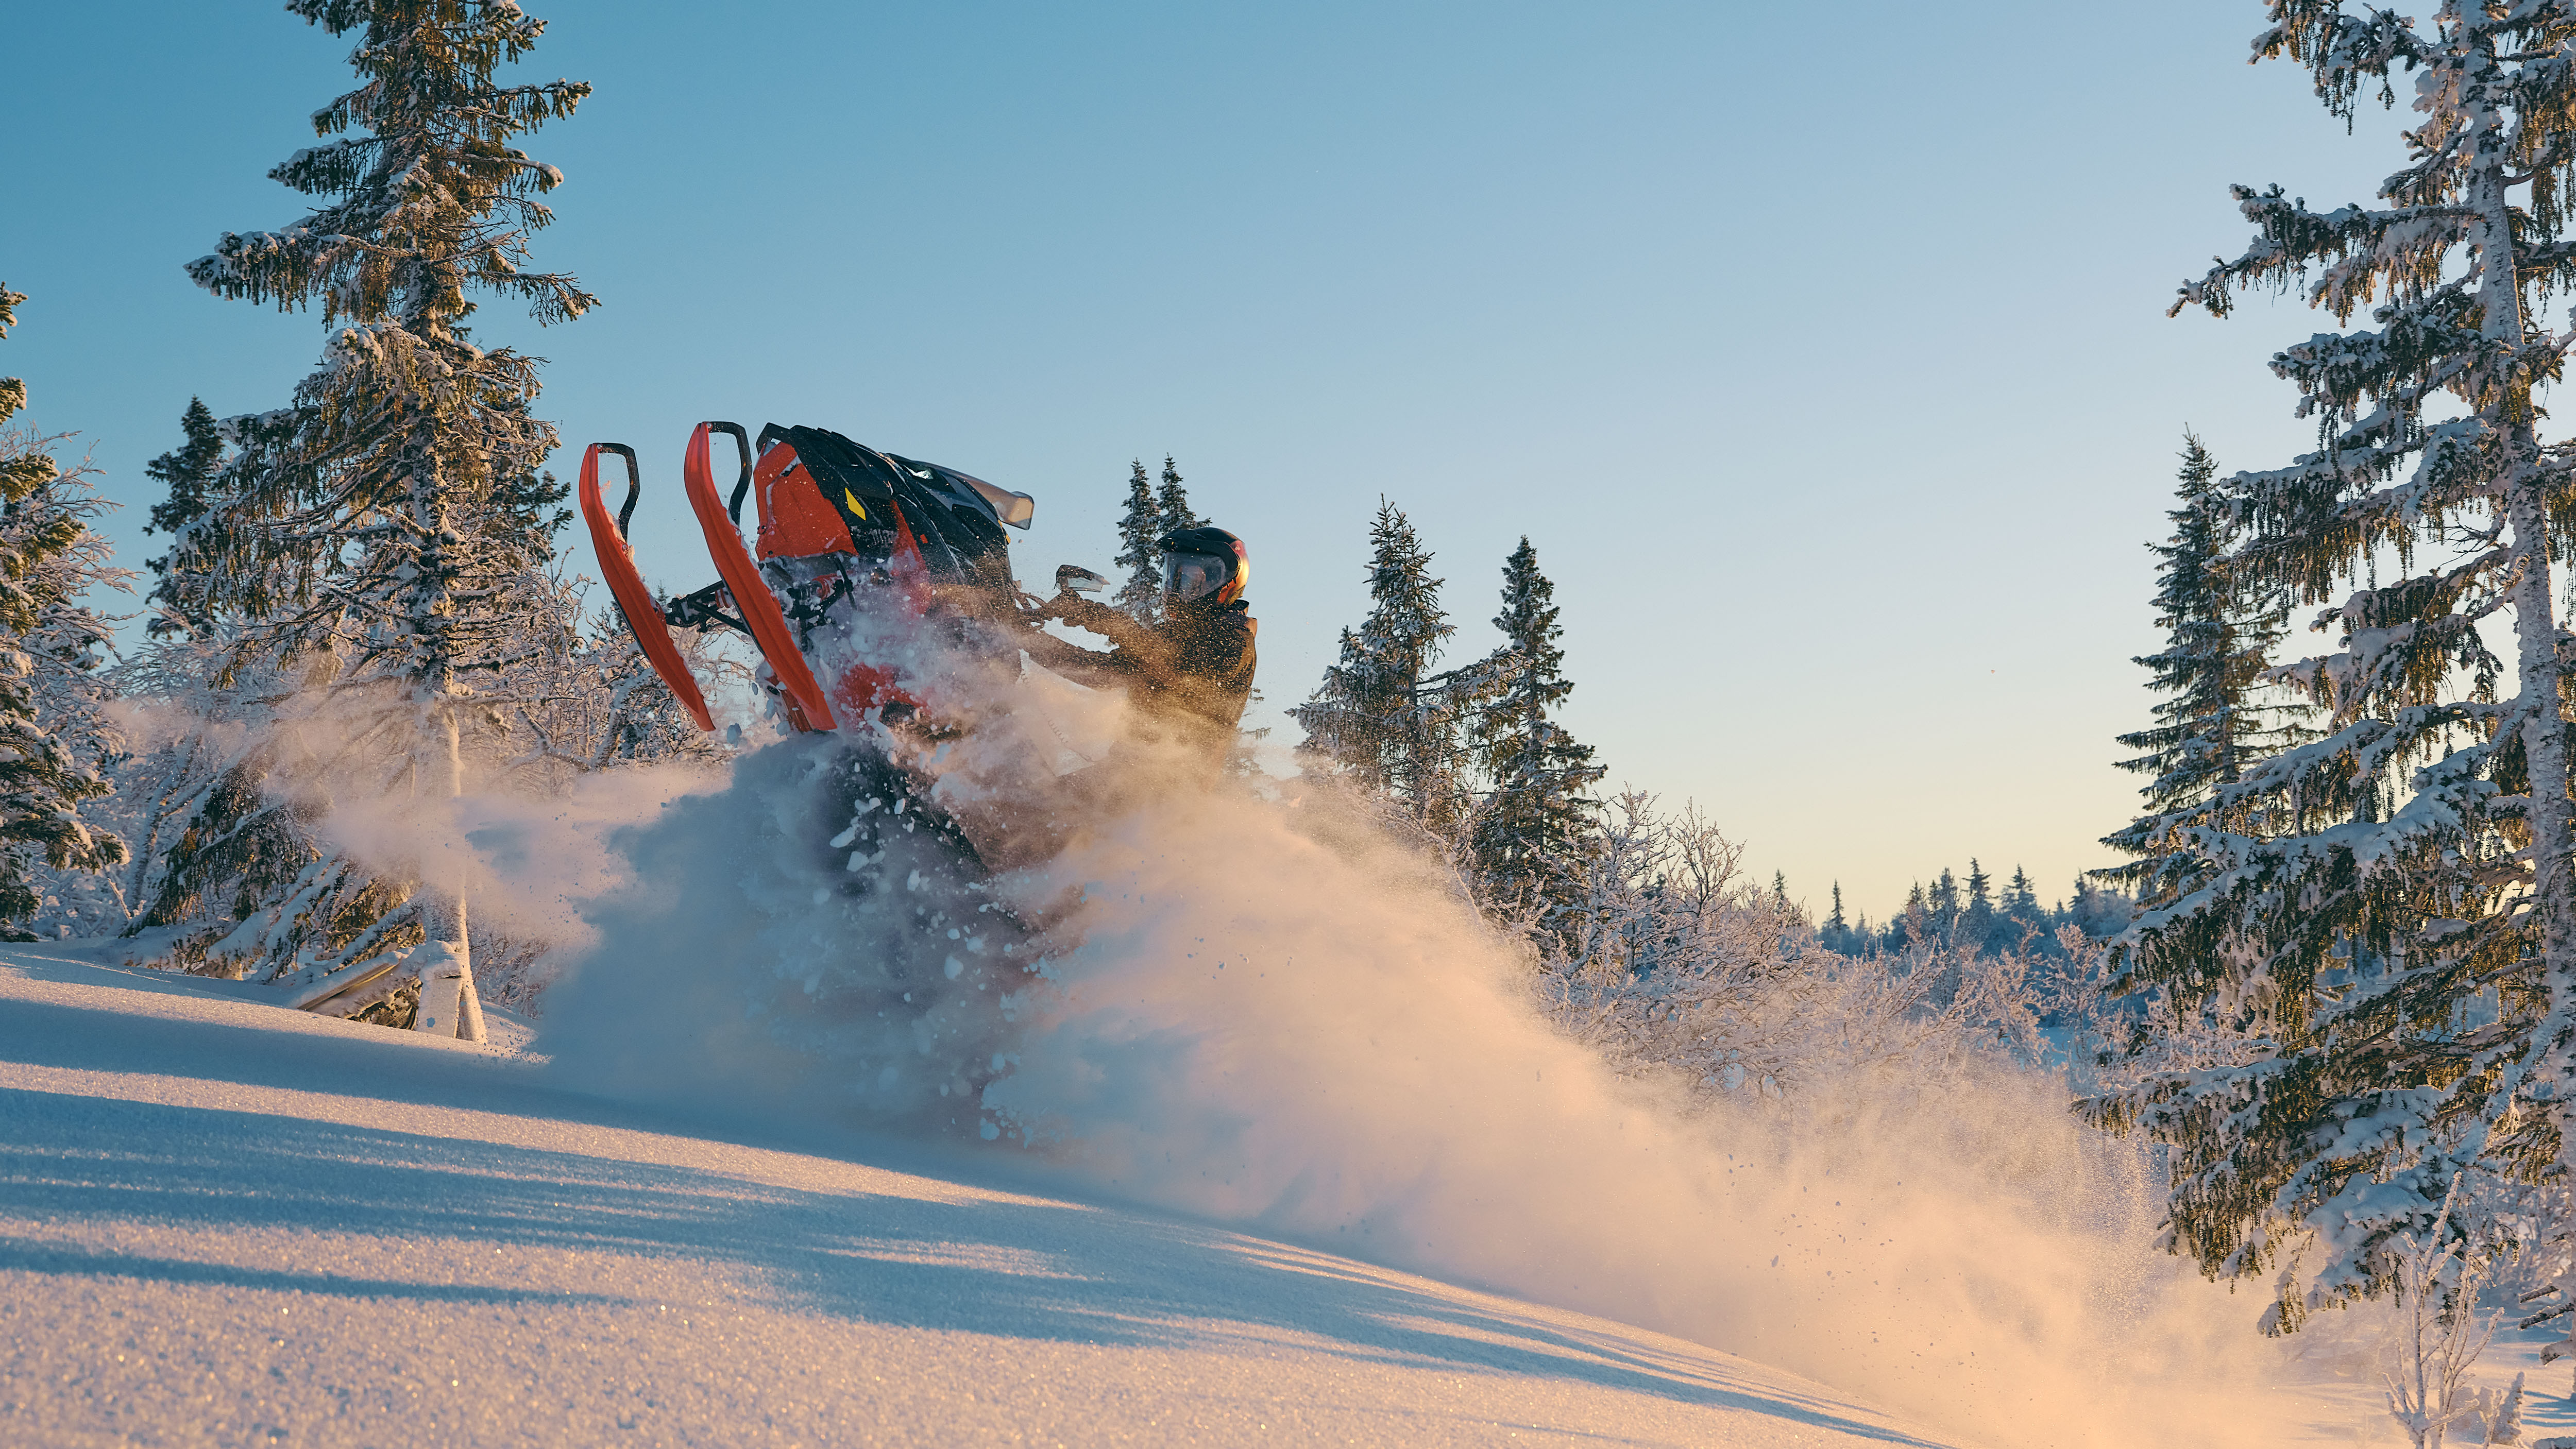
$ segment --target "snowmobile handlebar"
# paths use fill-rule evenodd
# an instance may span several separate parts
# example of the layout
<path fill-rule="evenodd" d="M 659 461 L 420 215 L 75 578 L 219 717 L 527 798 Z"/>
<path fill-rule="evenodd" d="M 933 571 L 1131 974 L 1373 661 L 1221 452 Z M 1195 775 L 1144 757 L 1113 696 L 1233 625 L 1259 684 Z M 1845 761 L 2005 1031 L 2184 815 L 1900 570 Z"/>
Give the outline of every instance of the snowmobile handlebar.
<path fill-rule="evenodd" d="M 729 435 L 736 441 L 740 464 L 738 480 L 730 496 L 728 514 L 732 522 L 739 526 L 742 507 L 753 480 L 754 449 L 745 429 L 735 422 L 710 421 L 701 424 L 710 434 L 721 433 Z M 767 440 L 767 432 L 763 431 L 763 446 Z"/>
<path fill-rule="evenodd" d="M 629 537 L 631 517 L 640 497 L 640 467 L 636 452 L 630 446 L 616 443 L 601 443 L 592 445 L 593 452 L 612 454 L 624 459 L 628 478 L 628 492 L 617 514 L 618 533 L 622 537 Z"/>

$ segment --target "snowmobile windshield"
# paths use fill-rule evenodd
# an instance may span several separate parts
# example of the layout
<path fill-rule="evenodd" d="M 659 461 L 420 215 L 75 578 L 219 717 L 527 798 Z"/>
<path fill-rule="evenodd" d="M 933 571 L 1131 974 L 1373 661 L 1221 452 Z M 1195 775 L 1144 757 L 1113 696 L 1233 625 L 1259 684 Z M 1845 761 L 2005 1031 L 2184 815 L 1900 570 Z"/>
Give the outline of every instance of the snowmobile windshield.
<path fill-rule="evenodd" d="M 1229 556 L 1194 553 L 1173 553 L 1165 556 L 1164 590 L 1168 598 L 1178 602 L 1190 602 L 1205 598 L 1225 588 L 1233 579 L 1236 560 Z"/>

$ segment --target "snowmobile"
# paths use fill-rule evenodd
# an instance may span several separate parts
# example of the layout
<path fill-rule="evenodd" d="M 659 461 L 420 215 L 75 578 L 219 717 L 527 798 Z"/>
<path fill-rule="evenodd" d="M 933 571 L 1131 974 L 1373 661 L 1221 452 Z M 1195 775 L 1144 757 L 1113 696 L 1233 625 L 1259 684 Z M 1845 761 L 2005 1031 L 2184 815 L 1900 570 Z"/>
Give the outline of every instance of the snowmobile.
<path fill-rule="evenodd" d="M 605 581 L 642 653 L 701 730 L 715 720 L 671 630 L 729 628 L 750 638 L 762 659 L 754 677 L 803 745 L 753 764 L 736 784 L 770 811 L 786 850 L 745 866 L 746 889 L 779 935 L 751 955 L 758 969 L 797 980 L 799 1011 L 771 1021 L 780 1043 L 829 1052 L 853 1073 L 837 1090 L 879 1119 L 904 1115 L 993 1138 L 1001 1129 L 964 1106 L 1001 1071 L 1010 1007 L 1042 972 L 1059 906 L 1023 913 L 996 883 L 998 874 L 1050 858 L 1083 813 L 1070 777 L 1108 755 L 1116 697 L 1048 671 L 1039 658 L 1078 668 L 1086 653 L 1042 631 L 1052 607 L 1020 590 L 1012 574 L 1006 529 L 1029 527 L 1035 500 L 954 469 L 869 448 L 828 429 L 706 422 L 693 429 L 683 458 L 683 488 L 717 568 L 714 584 L 662 600 L 646 587 L 627 542 L 642 487 L 636 451 L 620 444 L 593 444 L 583 459 L 577 493 Z M 612 518 L 600 488 L 603 454 L 625 461 L 627 496 Z M 738 467 L 728 495 L 719 491 L 712 440 L 730 438 Z M 1092 592 L 1107 582 L 1087 569 L 1058 569 L 1057 591 Z M 756 504 L 754 539 L 746 548 L 740 522 L 747 497 Z"/>

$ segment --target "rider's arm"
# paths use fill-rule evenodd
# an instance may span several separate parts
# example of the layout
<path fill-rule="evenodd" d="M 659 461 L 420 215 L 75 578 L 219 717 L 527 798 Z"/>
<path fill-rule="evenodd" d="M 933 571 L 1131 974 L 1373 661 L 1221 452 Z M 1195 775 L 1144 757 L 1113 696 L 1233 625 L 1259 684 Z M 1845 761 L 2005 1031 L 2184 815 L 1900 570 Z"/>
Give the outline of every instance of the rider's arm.
<path fill-rule="evenodd" d="M 1021 640 L 1021 646 L 1036 664 L 1060 674 L 1087 676 L 1110 664 L 1111 656 L 1103 652 L 1088 649 L 1040 630 L 1030 630 Z"/>
<path fill-rule="evenodd" d="M 1066 623 L 1104 636 L 1115 648 L 1111 660 L 1116 666 L 1158 684 L 1169 684 L 1177 674 L 1173 648 L 1158 630 L 1138 622 L 1123 611 L 1080 597 L 1065 597 L 1052 602 L 1052 611 Z"/>
<path fill-rule="evenodd" d="M 1122 645 L 1142 627 L 1125 612 L 1077 595 L 1064 594 L 1049 602 L 1048 611 L 1064 622 L 1108 638 L 1113 645 Z"/>

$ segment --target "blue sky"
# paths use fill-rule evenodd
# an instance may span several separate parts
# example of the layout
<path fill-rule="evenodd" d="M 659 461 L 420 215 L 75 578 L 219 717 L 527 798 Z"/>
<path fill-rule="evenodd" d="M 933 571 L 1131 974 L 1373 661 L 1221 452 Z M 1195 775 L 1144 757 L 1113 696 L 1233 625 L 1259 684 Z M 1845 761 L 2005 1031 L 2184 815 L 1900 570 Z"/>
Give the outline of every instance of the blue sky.
<path fill-rule="evenodd" d="M 1567 721 L 1623 782 L 1699 803 L 1814 904 L 1838 878 L 1854 907 L 1882 915 L 1941 865 L 2027 866 L 2053 896 L 2134 808 L 2111 736 L 2145 723 L 2152 559 L 2186 423 L 2232 468 L 2276 465 L 2307 440 L 2265 358 L 2331 320 L 2259 303 L 2227 322 L 2161 316 L 2175 284 L 2245 239 L 2223 187 L 2279 181 L 2318 202 L 2361 200 L 2397 159 L 2393 120 L 2375 114 L 2349 139 L 2291 67 L 2244 64 L 2259 3 L 2183 0 L 2151 7 L 1693 4 L 894 5 L 528 0 L 552 29 L 523 74 L 590 80 L 594 97 L 528 145 L 568 173 L 536 260 L 577 274 L 605 305 L 542 333 L 493 303 L 480 331 L 550 358 L 544 406 L 569 445 L 624 440 L 648 460 L 636 540 L 649 578 L 684 589 L 711 577 L 676 494 L 679 447 L 700 418 L 818 424 L 1036 494 L 1039 526 L 1018 548 L 1025 579 L 1070 560 L 1105 568 L 1128 459 L 1176 454 L 1200 510 L 1249 539 L 1269 709 L 1302 700 L 1365 605 L 1365 525 L 1381 494 L 1406 508 L 1439 558 L 1462 660 L 1490 647 L 1501 559 L 1525 532 L 1558 585 L 1575 694 Z M 223 414 L 279 406 L 319 352 L 320 319 L 211 299 L 180 271 L 223 233 L 290 223 L 304 204 L 263 175 L 312 136 L 305 116 L 347 85 L 346 48 L 267 3 L 33 7 L 9 22 L 16 69 L 0 103 L 16 174 L 0 218 L 0 281 L 29 295 L 0 367 L 27 380 L 35 426 L 81 432 L 124 511 L 110 529 L 139 566 L 150 459 L 193 393 Z"/>

